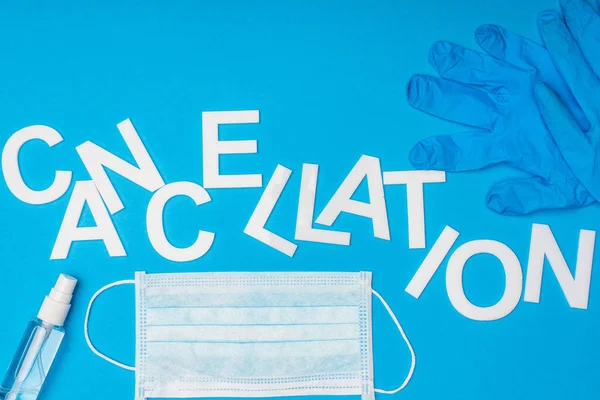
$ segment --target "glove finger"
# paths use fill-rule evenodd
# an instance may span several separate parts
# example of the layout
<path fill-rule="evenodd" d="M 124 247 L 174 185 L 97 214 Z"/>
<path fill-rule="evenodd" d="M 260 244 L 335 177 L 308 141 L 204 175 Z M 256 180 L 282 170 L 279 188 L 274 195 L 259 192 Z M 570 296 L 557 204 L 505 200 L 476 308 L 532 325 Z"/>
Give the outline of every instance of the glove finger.
<path fill-rule="evenodd" d="M 593 127 L 595 120 L 600 116 L 600 111 L 595 98 L 600 91 L 600 82 L 590 68 L 586 61 L 577 44 L 559 14 L 554 11 L 547 11 L 539 15 L 538 22 L 539 29 L 548 50 L 554 62 L 567 84 L 571 89 L 577 101 Z"/>
<path fill-rule="evenodd" d="M 487 130 L 491 130 L 493 124 L 498 115 L 496 111 L 497 106 L 489 94 L 478 89 L 428 75 L 414 75 L 409 82 L 407 90 L 408 102 L 412 107 L 446 120 Z"/>
<path fill-rule="evenodd" d="M 535 93 L 541 113 L 549 130 L 557 144 L 563 156 L 578 179 L 596 199 L 600 199 L 600 176 L 597 172 L 598 167 L 593 164 L 597 161 L 594 146 L 590 144 L 587 137 L 579 128 L 575 120 L 555 93 L 545 85 L 540 83 L 535 85 Z"/>
<path fill-rule="evenodd" d="M 600 0 L 588 0 L 588 3 L 594 11 L 595 12 L 600 15 Z"/>
<path fill-rule="evenodd" d="M 475 32 L 475 39 L 478 45 L 485 51 L 494 57 L 507 62 L 519 68 L 529 71 L 535 71 L 554 70 L 554 74 L 558 74 L 546 49 L 542 46 L 522 36 L 509 31 L 504 28 L 494 24 L 485 24 L 478 27 Z"/>
<path fill-rule="evenodd" d="M 443 41 L 439 41 L 432 46 L 429 53 L 429 62 L 436 70 L 442 78 L 448 79 L 462 83 L 473 85 L 494 92 L 511 92 L 510 87 L 523 80 L 524 71 L 516 69 L 505 62 L 493 57 L 466 48 L 462 46 Z"/>
<path fill-rule="evenodd" d="M 583 0 L 561 0 L 561 7 L 565 21 L 571 33 L 577 42 L 578 46 L 596 75 L 600 77 L 600 16 L 593 9 L 587 1 Z"/>
<path fill-rule="evenodd" d="M 490 189 L 486 198 L 487 207 L 500 214 L 507 215 L 525 215 L 544 210 L 567 209 L 582 207 L 595 202 L 594 198 L 582 188 L 563 187 L 557 186 L 538 177 L 510 180 L 494 184 Z"/>
<path fill-rule="evenodd" d="M 520 35 L 511 32 L 497 25 L 488 24 L 478 27 L 475 34 L 476 41 L 481 48 L 492 56 L 505 61 L 521 69 L 534 72 L 561 97 L 575 117 L 580 127 L 584 130 L 589 130 L 590 124 L 553 62 L 546 48 Z"/>
<path fill-rule="evenodd" d="M 479 131 L 431 137 L 420 141 L 412 148 L 409 154 L 409 160 L 416 169 L 432 169 L 453 172 L 475 170 L 505 161 L 506 158 L 501 136 Z"/>

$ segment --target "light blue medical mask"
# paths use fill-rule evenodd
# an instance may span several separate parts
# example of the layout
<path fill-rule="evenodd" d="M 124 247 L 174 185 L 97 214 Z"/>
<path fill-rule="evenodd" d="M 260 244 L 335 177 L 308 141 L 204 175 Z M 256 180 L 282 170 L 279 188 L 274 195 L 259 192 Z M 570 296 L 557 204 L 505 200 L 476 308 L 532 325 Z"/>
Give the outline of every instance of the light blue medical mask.
<path fill-rule="evenodd" d="M 85 338 L 93 353 L 120 367 L 135 371 L 135 398 L 260 397 L 315 395 L 361 395 L 364 400 L 373 400 L 375 392 L 393 394 L 403 389 L 411 378 L 415 365 L 415 354 L 401 326 L 388 305 L 378 293 L 371 289 L 371 272 L 315 272 L 181 273 L 149 274 L 137 272 L 134 280 L 116 282 L 102 288 L 91 298 L 85 320 Z M 90 341 L 87 328 L 91 307 L 97 296 L 111 286 L 134 283 L 136 290 L 136 367 L 127 366 L 99 352 Z M 373 374 L 371 292 L 383 303 L 409 347 L 412 359 L 410 371 L 404 383 L 395 390 L 374 389 Z"/>

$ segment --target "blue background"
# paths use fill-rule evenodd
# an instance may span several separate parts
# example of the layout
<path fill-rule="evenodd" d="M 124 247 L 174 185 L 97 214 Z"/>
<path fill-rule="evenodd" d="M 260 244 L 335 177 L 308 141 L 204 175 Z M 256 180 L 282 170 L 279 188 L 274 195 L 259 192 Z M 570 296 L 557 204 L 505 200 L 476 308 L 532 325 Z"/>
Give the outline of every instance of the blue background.
<path fill-rule="evenodd" d="M 426 136 L 465 130 L 412 109 L 406 102 L 406 84 L 412 73 L 433 73 L 427 62 L 428 47 L 440 38 L 476 48 L 472 32 L 482 23 L 495 23 L 538 40 L 535 18 L 541 10 L 558 5 L 552 0 L 294 1 L 234 1 L 202 2 L 106 1 L 101 5 L 22 1 L 3 5 L 0 15 L 0 77 L 0 144 L 19 129 L 32 124 L 48 124 L 63 134 L 64 142 L 50 150 L 43 143 L 32 142 L 24 146 L 20 162 L 28 185 L 41 189 L 50 185 L 56 169 L 73 170 L 75 180 L 90 179 L 74 148 L 88 139 L 129 161 L 133 161 L 115 125 L 130 117 L 166 182 L 191 181 L 202 185 L 201 111 L 260 109 L 260 123 L 221 128 L 222 139 L 258 139 L 258 155 L 221 156 L 222 173 L 262 173 L 265 185 L 278 163 L 294 171 L 266 228 L 293 240 L 302 162 L 320 164 L 316 209 L 317 216 L 362 154 L 380 157 L 383 170 L 411 170 L 407 155 L 414 142 Z M 408 333 L 417 354 L 416 373 L 407 388 L 394 397 L 409 399 L 597 399 L 600 395 L 600 333 L 597 270 L 593 271 L 589 310 L 570 309 L 551 271 L 546 267 L 540 304 L 522 303 L 506 318 L 488 323 L 468 320 L 451 307 L 445 288 L 445 262 L 418 301 L 403 291 L 439 234 L 447 224 L 462 233 L 453 249 L 472 239 L 495 239 L 513 248 L 525 271 L 532 223 L 549 223 L 571 268 L 575 265 L 579 229 L 600 229 L 600 209 L 597 204 L 581 210 L 540 213 L 525 217 L 498 216 L 485 207 L 484 198 L 489 186 L 502 178 L 522 176 L 520 172 L 501 166 L 481 171 L 448 175 L 446 183 L 425 186 L 427 249 L 409 250 L 405 186 L 385 186 L 392 241 L 374 239 L 370 220 L 343 213 L 333 227 L 353 232 L 351 247 L 301 242 L 293 259 L 242 233 L 263 189 L 209 189 L 212 202 L 196 208 L 189 198 L 177 198 L 168 203 L 164 219 L 169 239 L 178 246 L 191 245 L 199 228 L 217 233 L 212 249 L 202 258 L 185 264 L 165 260 L 150 246 L 145 227 L 145 211 L 152 194 L 116 174 L 108 173 L 126 207 L 112 217 L 128 256 L 111 258 L 101 242 L 74 243 L 67 260 L 48 260 L 72 190 L 51 205 L 35 206 L 19 202 L 0 181 L 0 304 L 2 315 L 0 334 L 0 366 L 8 365 L 28 318 L 33 317 L 61 271 L 80 279 L 66 327 L 67 335 L 43 392 L 45 399 L 132 399 L 135 374 L 112 366 L 90 352 L 83 338 L 83 321 L 89 297 L 105 283 L 132 278 L 135 270 L 151 272 L 224 271 L 373 270 L 374 288 L 385 296 Z M 114 288 L 99 299 L 89 327 L 98 349 L 129 364 L 134 362 L 134 287 Z M 407 350 L 382 306 L 374 301 L 375 386 L 392 389 L 403 381 L 411 361 Z M 504 289 L 504 273 L 498 261 L 482 254 L 469 261 L 464 276 L 466 294 L 476 305 L 494 305 Z M 80 225 L 94 224 L 87 212 Z M 362 187 L 356 199 L 367 198 Z"/>

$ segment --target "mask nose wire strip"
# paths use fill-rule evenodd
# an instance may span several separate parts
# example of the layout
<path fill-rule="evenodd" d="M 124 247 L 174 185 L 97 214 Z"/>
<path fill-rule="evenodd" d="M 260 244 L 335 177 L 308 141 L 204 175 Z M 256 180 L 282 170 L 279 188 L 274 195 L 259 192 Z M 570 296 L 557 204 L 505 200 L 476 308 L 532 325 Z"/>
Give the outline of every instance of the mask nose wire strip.
<path fill-rule="evenodd" d="M 88 327 L 89 318 L 91 309 L 94 302 L 98 295 L 107 290 L 113 287 L 128 284 L 135 284 L 135 280 L 121 280 L 109 284 L 105 286 L 100 289 L 94 294 L 90 300 L 87 310 L 84 322 L 84 334 L 87 344 L 92 351 L 94 353 L 100 357 L 113 364 L 126 370 L 135 371 L 135 367 L 126 365 L 115 360 L 99 352 L 94 346 L 89 338 Z"/>
<path fill-rule="evenodd" d="M 414 350 L 398 320 L 394 314 L 390 307 L 384 299 L 379 293 L 372 289 L 373 294 L 378 297 L 384 306 L 395 323 L 399 331 L 407 345 L 410 351 L 411 355 L 411 366 L 408 374 L 405 380 L 402 385 L 397 388 L 393 390 L 374 389 L 375 393 L 390 394 L 394 394 L 405 388 L 412 376 L 415 368 L 416 362 L 416 358 Z"/>

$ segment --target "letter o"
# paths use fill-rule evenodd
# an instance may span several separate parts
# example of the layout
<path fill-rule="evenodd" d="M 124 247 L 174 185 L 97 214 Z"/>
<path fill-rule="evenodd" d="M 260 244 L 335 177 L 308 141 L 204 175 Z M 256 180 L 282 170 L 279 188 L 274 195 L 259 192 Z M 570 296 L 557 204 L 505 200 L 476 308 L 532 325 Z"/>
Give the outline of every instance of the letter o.
<path fill-rule="evenodd" d="M 510 248 L 504 244 L 493 240 L 475 240 L 466 243 L 459 247 L 451 256 L 448 262 L 446 274 L 446 286 L 449 298 L 456 310 L 466 317 L 474 320 L 483 321 L 497 320 L 506 316 L 515 309 L 521 297 L 523 282 L 522 270 L 518 258 Z M 480 307 L 473 304 L 466 298 L 463 286 L 463 273 L 464 267 L 469 258 L 477 254 L 491 254 L 498 258 L 503 266 L 506 278 L 505 290 L 501 299 L 494 305 L 487 307 Z"/>

